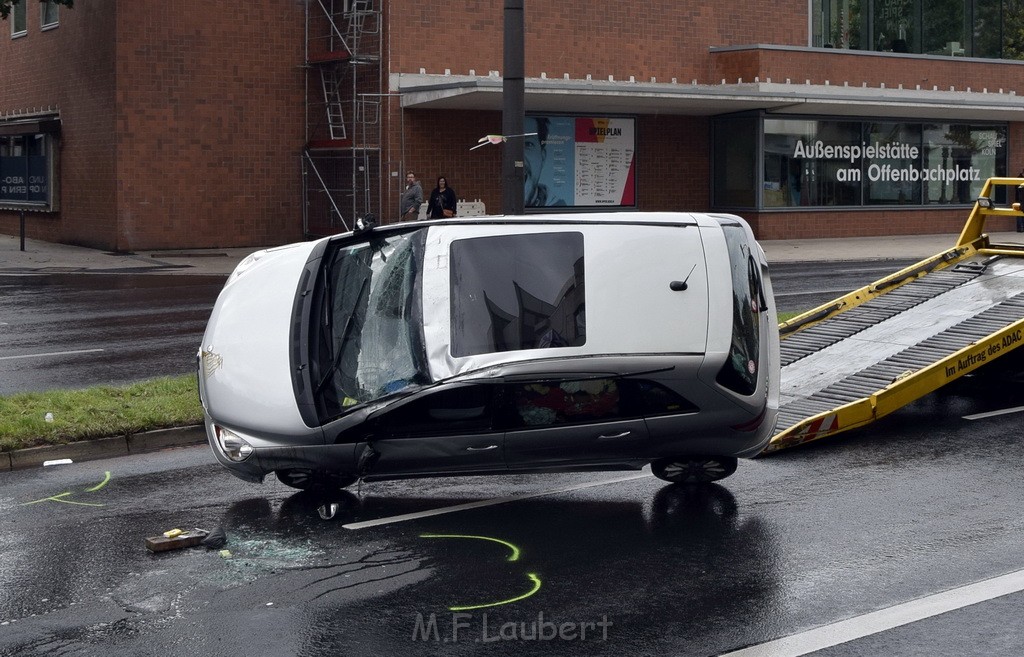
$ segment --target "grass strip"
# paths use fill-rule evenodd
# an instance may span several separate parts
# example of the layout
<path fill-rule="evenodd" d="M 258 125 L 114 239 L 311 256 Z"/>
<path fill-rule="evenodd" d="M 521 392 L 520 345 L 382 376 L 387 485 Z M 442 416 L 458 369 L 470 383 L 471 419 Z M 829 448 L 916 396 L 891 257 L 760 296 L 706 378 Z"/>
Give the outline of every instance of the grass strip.
<path fill-rule="evenodd" d="M 100 386 L 78 390 L 57 390 L 0 396 L 0 452 L 44 445 L 64 444 L 77 441 L 133 434 L 157 429 L 202 424 L 202 413 L 194 375 L 183 375 L 178 377 L 161 377 L 124 386 Z M 800 312 L 778 313 L 778 321 L 782 322 L 797 316 Z M 52 413 L 53 422 L 45 421 L 46 413 Z"/>
<path fill-rule="evenodd" d="M 202 423 L 202 414 L 194 374 L 148 380 L 124 386 L 101 386 L 85 389 L 23 393 L 0 397 L 0 453 L 35 446 L 61 444 L 77 441 L 125 435 L 157 429 L 192 425 Z M 47 412 L 52 414 L 52 423 L 45 420 Z"/>

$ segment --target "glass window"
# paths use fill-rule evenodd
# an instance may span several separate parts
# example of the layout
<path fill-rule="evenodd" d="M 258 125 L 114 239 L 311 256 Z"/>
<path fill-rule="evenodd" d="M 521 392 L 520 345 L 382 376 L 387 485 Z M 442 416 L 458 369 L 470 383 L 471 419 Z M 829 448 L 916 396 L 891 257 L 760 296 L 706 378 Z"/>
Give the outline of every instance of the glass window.
<path fill-rule="evenodd" d="M 1024 0 L 1003 0 L 1003 9 L 1002 13 L 1003 25 L 1002 34 L 1003 40 L 1002 57 L 1008 59 L 1024 60 Z"/>
<path fill-rule="evenodd" d="M 995 176 L 1006 175 L 1006 129 L 1002 126 L 975 126 L 960 124 L 924 124 L 923 129 L 923 154 L 924 162 L 922 168 L 925 204 L 971 204 L 977 198 L 986 179 Z"/>
<path fill-rule="evenodd" d="M 505 384 L 505 395 L 512 410 L 511 424 L 515 427 L 538 427 L 611 421 L 669 414 L 693 413 L 699 410 L 692 403 L 660 384 L 648 380 L 627 378 L 601 377 L 573 380 L 546 380 Z"/>
<path fill-rule="evenodd" d="M 789 119 L 764 119 L 764 150 L 763 193 L 764 207 L 859 205 L 861 201 L 861 174 L 859 161 L 852 157 L 852 148 L 860 143 L 861 123 Z"/>
<path fill-rule="evenodd" d="M 432 393 L 386 412 L 381 418 L 379 426 L 381 431 L 391 436 L 412 435 L 446 435 L 487 431 L 492 428 L 493 418 L 492 401 L 496 387 L 491 385 L 469 385 L 448 388 Z"/>
<path fill-rule="evenodd" d="M 452 304 L 451 327 L 451 350 L 454 357 L 516 350 L 582 346 L 585 342 L 584 246 L 582 233 L 572 232 L 488 237 L 454 241 L 451 246 L 451 294 Z"/>
<path fill-rule="evenodd" d="M 921 166 L 921 126 L 917 124 L 879 122 L 865 124 L 865 155 L 861 158 L 864 168 L 865 205 L 891 205 L 920 204 L 922 184 L 919 173 Z"/>
<path fill-rule="evenodd" d="M 744 395 L 753 394 L 757 388 L 759 360 L 759 345 L 761 313 L 764 303 L 761 279 L 758 264 L 750 250 L 750 243 L 743 228 L 736 224 L 722 223 L 729 255 L 733 293 L 733 319 L 732 338 L 728 358 L 716 378 L 719 383 L 729 389 Z"/>
<path fill-rule="evenodd" d="M 1003 124 L 929 124 L 887 121 L 867 122 L 764 118 L 762 157 L 760 172 L 761 208 L 925 205 L 934 203 L 971 204 L 987 178 L 1007 175 L 1007 126 Z M 717 207 L 731 207 L 716 195 Z"/>
<path fill-rule="evenodd" d="M 429 381 L 422 338 L 422 324 L 417 301 L 418 273 L 421 269 L 422 245 L 426 229 L 343 247 L 325 259 L 322 308 L 317 344 L 321 345 L 313 378 L 320 400 L 328 415 L 335 416 L 347 408 L 401 392 Z"/>
<path fill-rule="evenodd" d="M 12 36 L 20 36 L 27 33 L 27 0 L 21 0 L 19 3 L 12 6 L 10 19 L 11 21 L 11 30 Z"/>
<path fill-rule="evenodd" d="M 942 56 L 959 56 L 1016 59 L 1024 59 L 1024 3 L 1017 0 L 811 0 L 812 31 L 811 46 L 928 54 Z"/>
<path fill-rule="evenodd" d="M 519 426 L 533 427 L 614 420 L 621 418 L 619 386 L 617 380 L 609 378 L 563 381 L 546 381 L 512 384 L 508 386 L 509 397 L 515 412 L 514 422 Z"/>
<path fill-rule="evenodd" d="M 756 155 L 758 120 L 755 116 L 738 119 L 723 119 L 714 124 L 714 177 L 714 202 L 717 207 L 751 208 L 756 206 Z"/>
<path fill-rule="evenodd" d="M 47 204 L 51 201 L 50 190 L 50 178 L 49 137 L 43 134 L 0 136 L 0 204 Z"/>
<path fill-rule="evenodd" d="M 56 27 L 58 23 L 58 5 L 54 2 L 48 0 L 41 3 L 41 26 L 44 28 Z"/>

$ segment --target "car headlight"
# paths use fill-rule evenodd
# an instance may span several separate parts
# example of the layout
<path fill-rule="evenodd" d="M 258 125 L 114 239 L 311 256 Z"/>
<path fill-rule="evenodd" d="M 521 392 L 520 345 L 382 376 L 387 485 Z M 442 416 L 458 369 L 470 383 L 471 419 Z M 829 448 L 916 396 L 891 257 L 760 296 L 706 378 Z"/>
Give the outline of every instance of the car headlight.
<path fill-rule="evenodd" d="M 219 445 L 225 456 L 230 460 L 237 462 L 243 461 L 253 453 L 254 448 L 239 435 L 229 430 L 219 426 L 214 425 L 215 434 Z"/>

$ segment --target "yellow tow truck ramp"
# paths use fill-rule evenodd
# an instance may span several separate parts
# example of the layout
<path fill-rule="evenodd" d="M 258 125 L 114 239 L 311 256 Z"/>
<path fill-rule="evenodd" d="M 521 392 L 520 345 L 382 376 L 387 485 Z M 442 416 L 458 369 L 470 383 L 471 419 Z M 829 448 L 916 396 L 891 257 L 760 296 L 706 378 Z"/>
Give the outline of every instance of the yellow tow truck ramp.
<path fill-rule="evenodd" d="M 992 191 L 1003 185 L 1010 204 L 1024 179 L 989 178 L 956 244 L 950 249 L 780 324 L 782 369 L 779 414 L 775 433 L 764 453 L 812 441 L 867 424 L 1024 345 L 1024 234 L 1020 243 L 994 244 L 983 231 L 986 217 L 1024 216 L 1019 203 L 995 208 Z"/>

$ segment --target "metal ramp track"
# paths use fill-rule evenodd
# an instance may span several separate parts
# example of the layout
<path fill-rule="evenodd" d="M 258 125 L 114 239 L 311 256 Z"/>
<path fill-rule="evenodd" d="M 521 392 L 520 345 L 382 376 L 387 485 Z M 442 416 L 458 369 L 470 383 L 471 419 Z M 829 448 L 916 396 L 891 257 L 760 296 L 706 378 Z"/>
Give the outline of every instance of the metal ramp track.
<path fill-rule="evenodd" d="M 798 399 L 780 407 L 777 427 L 790 427 L 831 409 L 868 397 L 911 373 L 930 366 L 972 344 L 1019 321 L 1024 319 L 1024 293 L 1020 293 L 923 341 L 804 398 Z"/>
<path fill-rule="evenodd" d="M 780 346 L 781 366 L 785 367 L 809 355 L 849 337 L 978 277 L 982 271 L 962 271 L 949 269 L 934 272 L 923 278 L 911 282 L 880 297 L 871 300 L 842 314 L 796 333 L 783 339 Z"/>

